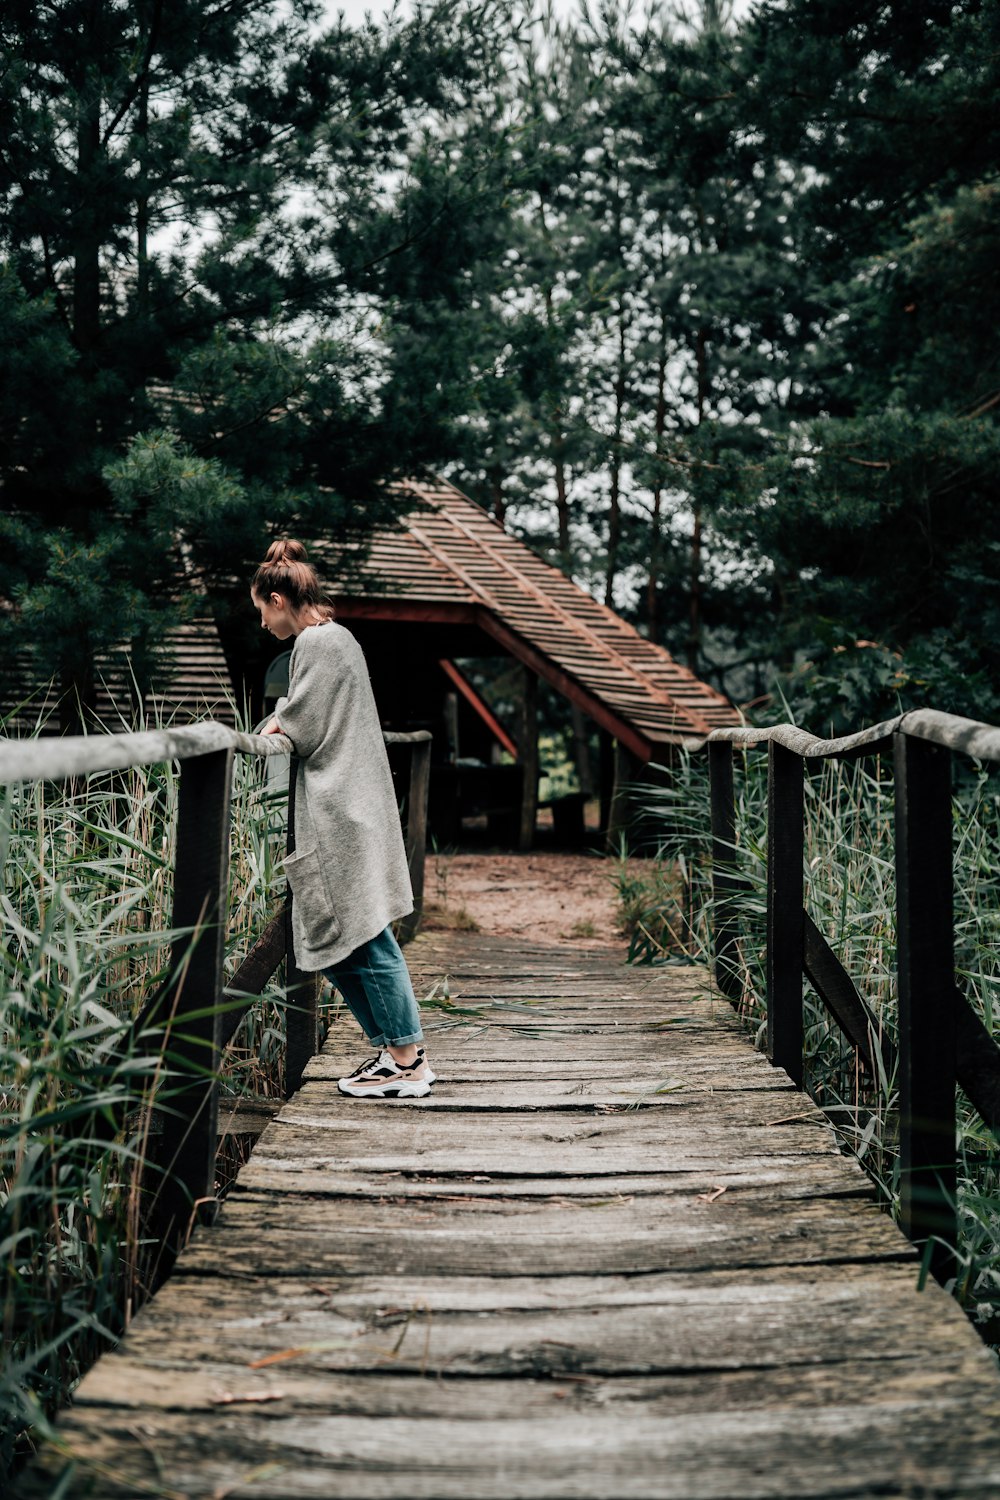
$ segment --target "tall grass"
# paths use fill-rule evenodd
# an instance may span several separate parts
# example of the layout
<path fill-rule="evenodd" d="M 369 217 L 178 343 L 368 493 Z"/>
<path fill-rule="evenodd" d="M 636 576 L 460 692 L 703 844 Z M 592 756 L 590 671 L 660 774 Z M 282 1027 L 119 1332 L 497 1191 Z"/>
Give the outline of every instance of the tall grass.
<path fill-rule="evenodd" d="M 0 1308 L 4 1359 L 0 1372 L 0 1491 L 35 1427 L 55 1407 L 107 1340 L 118 1334 L 143 1296 L 150 1253 L 142 1223 L 139 1170 L 148 1148 L 148 1091 L 164 1070 L 157 1052 L 121 1054 L 131 1020 L 170 975 L 174 830 L 179 774 L 169 763 L 91 778 L 75 786 L 31 783 L 4 788 L 0 816 L 6 938 L 0 958 Z M 285 794 L 267 790 L 263 763 L 236 757 L 227 964 L 231 973 L 276 906 L 277 864 L 283 852 Z M 243 1024 L 224 1062 L 224 1083 L 235 1092 L 279 1093 L 284 991 L 276 979 Z M 126 1117 L 130 1124 L 116 1135 L 105 1122 Z"/>
<path fill-rule="evenodd" d="M 805 892 L 809 913 L 841 959 L 893 1043 L 898 1039 L 892 768 L 874 757 L 852 762 L 828 761 L 807 773 L 805 788 Z M 656 842 L 646 873 L 638 875 L 635 863 L 620 865 L 619 893 L 631 933 L 630 956 L 635 962 L 710 961 L 712 916 L 708 776 L 705 756 L 681 757 L 667 787 L 640 789 L 637 811 Z M 1000 1022 L 1000 776 L 970 764 L 959 768 L 953 804 L 956 968 L 962 988 L 992 1034 Z M 891 1209 L 898 1210 L 899 1182 L 897 1079 L 882 1072 L 873 1080 L 859 1069 L 853 1050 L 808 984 L 805 988 L 805 1085 L 827 1111 L 847 1148 L 857 1155 Z M 968 1101 L 960 1096 L 958 1109 L 960 1264 L 955 1293 L 994 1341 L 1000 1342 L 1000 1177 L 996 1142 Z M 765 1026 L 766 822 L 767 756 L 760 750 L 737 753 L 736 857 L 745 888 L 738 899 L 740 1010 L 762 1046 Z"/>

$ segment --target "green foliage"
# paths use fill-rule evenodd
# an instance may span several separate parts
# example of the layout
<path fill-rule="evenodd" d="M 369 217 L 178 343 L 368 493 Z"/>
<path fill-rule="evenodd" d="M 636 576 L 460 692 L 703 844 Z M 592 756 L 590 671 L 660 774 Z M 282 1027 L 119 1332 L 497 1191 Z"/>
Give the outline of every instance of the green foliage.
<path fill-rule="evenodd" d="M 850 762 L 827 761 L 805 780 L 805 880 L 807 908 L 877 1017 L 880 1028 L 895 1042 L 897 1033 L 893 783 L 879 758 Z M 675 956 L 680 945 L 709 965 L 712 957 L 712 910 L 707 762 L 703 755 L 681 758 L 671 787 L 645 789 L 643 812 L 656 829 L 659 855 L 637 885 L 624 866 L 619 889 L 631 912 L 633 961 L 658 963 Z M 995 769 L 973 768 L 959 782 L 954 803 L 954 878 L 956 921 L 956 969 L 962 989 L 992 1035 L 998 1023 L 995 1000 L 1000 973 L 996 936 L 1000 920 L 1000 796 Z M 882 1074 L 871 1080 L 857 1068 L 854 1052 L 809 985 L 805 986 L 805 1082 L 894 1211 L 898 1208 L 897 1079 Z M 967 1101 L 959 1097 L 959 1169 L 960 1271 L 954 1292 L 980 1321 L 995 1319 L 1000 1311 L 1000 1246 L 996 1233 L 1000 1178 L 995 1141 Z M 751 750 L 737 759 L 735 855 L 744 886 L 737 898 L 738 968 L 743 993 L 738 1006 L 762 1046 L 765 1026 L 766 859 L 767 756 Z M 677 909 L 689 912 L 682 945 L 676 944 Z"/>
<path fill-rule="evenodd" d="M 993 498 L 1000 472 L 996 422 L 996 255 L 999 225 L 997 188 L 996 53 L 990 42 L 1000 26 L 996 3 L 906 9 L 866 4 L 840 11 L 801 0 L 786 7 L 763 5 L 744 35 L 744 63 L 760 148 L 794 160 L 805 172 L 788 224 L 795 255 L 821 278 L 827 316 L 821 339 L 809 330 L 821 421 L 797 425 L 762 468 L 759 490 L 743 485 L 744 525 L 732 506 L 725 520 L 770 558 L 777 587 L 779 654 L 789 666 L 798 650 L 812 658 L 828 633 L 821 621 L 837 621 L 844 643 L 874 641 L 884 660 L 899 654 L 899 683 L 873 670 L 868 697 L 853 687 L 862 719 L 886 711 L 888 686 L 907 704 L 921 697 L 981 718 L 995 715 L 1000 679 L 996 652 L 996 565 L 1000 535 Z"/>
<path fill-rule="evenodd" d="M 0 826 L 8 939 L 0 959 L 0 1313 L 5 1348 L 0 1374 L 0 1475 L 7 1475 L 31 1428 L 62 1400 L 74 1380 L 123 1325 L 126 1310 L 141 1302 L 152 1247 L 144 1239 L 138 1176 L 147 1148 L 144 1106 L 155 1078 L 159 1101 L 170 1103 L 169 1065 L 160 1058 L 163 1036 L 147 1032 L 128 1050 L 121 1045 L 129 1023 L 169 975 L 173 840 L 178 775 L 167 765 L 89 779 L 86 785 L 66 790 L 39 783 L 8 787 Z M 258 764 L 238 756 L 233 807 L 233 848 L 226 964 L 232 973 L 274 909 L 283 836 L 281 800 L 266 791 Z M 224 1060 L 224 1083 L 233 1093 L 280 1094 L 284 997 L 279 975 L 244 1022 Z M 109 1139 L 98 1127 L 114 1106 L 127 1112 L 128 1130 Z"/>
<path fill-rule="evenodd" d="M 187 555 L 215 594 L 219 612 L 278 526 L 362 534 L 392 513 L 376 482 L 419 465 L 431 452 L 435 425 L 412 415 L 395 372 L 374 354 L 373 335 L 394 292 L 391 272 L 413 249 L 465 220 L 414 188 L 425 168 L 410 158 L 410 134 L 478 106 L 495 71 L 502 11 L 494 4 L 438 5 L 413 18 L 321 28 L 317 0 L 240 0 L 235 4 L 103 0 L 83 7 L 21 1 L 3 8 L 0 102 L 6 132 L 0 161 L 0 449 L 4 556 L 0 577 L 9 641 L 44 622 L 32 644 L 43 669 L 88 701 L 94 652 L 108 639 L 135 641 L 141 656 L 166 619 L 166 575 Z M 188 446 L 169 449 L 200 471 L 151 474 L 145 449 L 169 462 L 165 430 Z M 441 287 L 460 274 L 466 252 L 461 237 L 441 267 Z M 472 179 L 463 196 L 474 218 L 486 188 Z M 441 132 L 430 132 L 424 153 L 432 176 Z M 161 523 L 171 498 L 180 504 L 172 534 Z"/>

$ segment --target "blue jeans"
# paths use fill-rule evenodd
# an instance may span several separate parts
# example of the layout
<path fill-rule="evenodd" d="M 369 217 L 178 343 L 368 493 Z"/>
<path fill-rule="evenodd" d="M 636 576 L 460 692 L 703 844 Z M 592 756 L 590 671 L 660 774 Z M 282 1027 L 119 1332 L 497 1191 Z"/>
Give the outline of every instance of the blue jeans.
<path fill-rule="evenodd" d="M 324 974 L 338 990 L 370 1041 L 375 1047 L 400 1046 L 420 1042 L 423 1038 L 418 1007 L 406 962 L 390 927 L 386 927 L 383 932 L 351 952 L 346 958 L 324 970 Z"/>

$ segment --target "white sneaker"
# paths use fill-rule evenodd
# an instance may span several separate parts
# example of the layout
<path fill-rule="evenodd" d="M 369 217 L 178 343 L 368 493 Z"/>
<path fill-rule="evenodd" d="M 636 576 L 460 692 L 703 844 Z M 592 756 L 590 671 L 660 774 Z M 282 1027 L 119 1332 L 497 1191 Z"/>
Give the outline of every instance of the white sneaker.
<path fill-rule="evenodd" d="M 341 1093 L 357 1098 L 417 1098 L 425 1096 L 430 1092 L 431 1081 L 427 1076 L 428 1068 L 420 1053 L 414 1063 L 407 1067 L 395 1061 L 387 1049 L 383 1049 L 379 1056 L 338 1081 L 338 1088 Z"/>

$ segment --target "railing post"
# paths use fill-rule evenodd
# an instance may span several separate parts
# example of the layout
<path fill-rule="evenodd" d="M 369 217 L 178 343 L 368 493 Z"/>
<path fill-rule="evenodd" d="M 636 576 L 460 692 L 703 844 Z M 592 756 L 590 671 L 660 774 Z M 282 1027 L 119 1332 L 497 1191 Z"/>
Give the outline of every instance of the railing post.
<path fill-rule="evenodd" d="M 739 999 L 742 991 L 737 964 L 737 944 L 738 926 L 735 913 L 735 895 L 739 885 L 735 847 L 735 804 L 732 744 L 728 740 L 708 743 L 712 848 L 713 938 L 715 980 L 720 991 L 732 1000 Z"/>
<path fill-rule="evenodd" d="M 774 1065 L 783 1067 L 797 1086 L 803 1085 L 803 973 L 804 951 L 803 908 L 803 758 L 772 740 L 769 744 L 768 783 L 767 876 L 767 1054 Z"/>
<path fill-rule="evenodd" d="M 306 1066 L 319 1049 L 319 1007 L 320 975 L 300 970 L 295 963 L 292 935 L 292 894 L 289 887 L 285 899 L 286 1005 L 285 1015 L 286 1039 L 284 1086 L 286 1097 L 290 1097 L 299 1087 Z M 287 815 L 286 854 L 293 854 L 295 846 L 294 825 L 298 756 L 292 755 L 290 764 Z"/>
<path fill-rule="evenodd" d="M 217 1143 L 218 1083 L 221 1020 L 219 1007 L 224 985 L 225 924 L 228 901 L 230 817 L 233 749 L 205 754 L 181 763 L 178 806 L 172 922 L 175 929 L 185 929 L 172 943 L 173 982 L 149 1019 L 150 1025 L 163 1028 L 167 1084 L 163 1096 L 164 1130 L 158 1164 L 162 1176 L 154 1188 L 149 1225 L 163 1246 L 153 1275 L 161 1281 L 187 1237 L 196 1203 L 212 1194 Z"/>
<path fill-rule="evenodd" d="M 407 807 L 406 849 L 414 902 L 413 912 L 400 923 L 400 937 L 403 942 L 412 938 L 418 928 L 422 913 L 425 877 L 426 847 L 431 751 L 431 739 L 413 741 L 410 746 L 410 773 Z"/>
<path fill-rule="evenodd" d="M 945 1280 L 954 1272 L 953 1253 L 957 1238 L 955 1128 L 955 1066 L 956 1050 L 952 867 L 951 758 L 949 749 L 899 732 L 895 736 L 895 804 L 898 931 L 901 1224 L 910 1239 L 918 1243 L 933 1237 L 929 1266 L 938 1280 Z"/>

